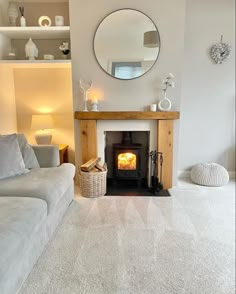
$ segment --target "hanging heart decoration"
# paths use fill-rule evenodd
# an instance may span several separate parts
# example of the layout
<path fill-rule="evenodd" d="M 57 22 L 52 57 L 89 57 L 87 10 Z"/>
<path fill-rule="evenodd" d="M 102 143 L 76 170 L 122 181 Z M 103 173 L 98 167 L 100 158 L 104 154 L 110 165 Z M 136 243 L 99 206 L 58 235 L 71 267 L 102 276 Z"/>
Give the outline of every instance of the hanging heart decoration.
<path fill-rule="evenodd" d="M 223 36 L 221 36 L 221 42 L 212 46 L 210 51 L 210 55 L 213 60 L 216 64 L 221 64 L 229 58 L 231 52 L 231 48 L 230 44 L 226 43 L 223 43 Z"/>

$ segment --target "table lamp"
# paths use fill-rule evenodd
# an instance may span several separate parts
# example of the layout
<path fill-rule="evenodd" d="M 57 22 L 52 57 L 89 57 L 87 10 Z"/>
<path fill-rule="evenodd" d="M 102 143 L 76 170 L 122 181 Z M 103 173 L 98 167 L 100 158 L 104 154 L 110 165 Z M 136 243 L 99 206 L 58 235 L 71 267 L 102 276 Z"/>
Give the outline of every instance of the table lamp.
<path fill-rule="evenodd" d="M 32 115 L 31 129 L 37 130 L 35 134 L 35 139 L 38 145 L 46 145 L 50 144 L 52 139 L 52 135 L 50 131 L 53 127 L 53 120 L 51 115 L 47 114 L 39 114 L 35 115 Z"/>

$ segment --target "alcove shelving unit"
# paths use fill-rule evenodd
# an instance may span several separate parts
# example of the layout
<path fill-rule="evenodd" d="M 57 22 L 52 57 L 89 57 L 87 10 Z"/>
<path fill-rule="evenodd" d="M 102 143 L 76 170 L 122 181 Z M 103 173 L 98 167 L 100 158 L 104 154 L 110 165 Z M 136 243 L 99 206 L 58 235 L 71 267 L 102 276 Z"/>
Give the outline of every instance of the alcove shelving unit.
<path fill-rule="evenodd" d="M 60 50 L 59 49 L 60 44 L 64 41 L 70 43 L 69 9 L 69 0 L 52 0 L 48 1 L 42 0 L 26 0 L 15 2 L 18 7 L 23 6 L 25 11 L 26 25 L 28 26 L 22 27 L 20 25 L 20 12 L 15 26 L 10 26 L 8 18 L 8 4 L 15 1 L 6 1 L 6 4 L 2 6 L 2 15 L 5 15 L 4 19 L 0 20 L 0 48 L 2 52 L 0 52 L 0 63 L 9 64 L 12 66 L 14 64 L 19 66 L 21 63 L 26 65 L 35 64 L 39 65 L 40 63 L 48 65 L 57 63 L 61 65 L 71 64 L 70 55 L 68 55 L 68 59 L 64 59 Z M 27 60 L 25 56 L 25 45 L 28 41 L 30 37 L 36 45 L 39 51 L 39 55 L 37 59 L 33 60 Z M 39 26 L 38 20 L 41 15 L 50 17 L 52 22 L 51 26 Z M 55 26 L 55 15 L 62 15 L 64 18 L 64 26 Z M 44 60 L 44 54 L 50 54 L 54 56 L 54 59 L 50 60 Z M 13 59 L 9 59 L 9 54 L 13 49 L 16 55 Z"/>

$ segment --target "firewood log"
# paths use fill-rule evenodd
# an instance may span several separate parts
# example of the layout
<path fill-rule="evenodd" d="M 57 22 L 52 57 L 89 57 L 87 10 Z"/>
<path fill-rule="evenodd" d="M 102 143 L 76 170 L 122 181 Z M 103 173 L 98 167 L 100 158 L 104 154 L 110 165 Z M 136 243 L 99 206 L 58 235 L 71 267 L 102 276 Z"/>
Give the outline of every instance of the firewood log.
<path fill-rule="evenodd" d="M 97 163 L 102 159 L 98 157 L 99 158 L 95 158 L 91 159 L 85 163 L 80 166 L 82 167 L 80 167 L 82 171 L 88 172 L 93 168 L 94 168 Z"/>

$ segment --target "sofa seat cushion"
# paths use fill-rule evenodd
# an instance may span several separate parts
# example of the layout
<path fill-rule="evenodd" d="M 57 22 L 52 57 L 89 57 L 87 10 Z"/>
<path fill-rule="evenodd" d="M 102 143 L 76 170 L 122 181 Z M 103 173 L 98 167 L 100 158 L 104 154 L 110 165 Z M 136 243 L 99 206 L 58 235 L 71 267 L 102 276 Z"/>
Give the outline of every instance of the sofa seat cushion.
<path fill-rule="evenodd" d="M 0 277 L 3 277 L 10 268 L 14 267 L 17 261 L 19 256 L 24 252 L 27 247 L 31 237 L 35 234 L 45 221 L 47 217 L 47 204 L 44 200 L 25 197 L 0 197 L 0 266 Z M 0 279 L 0 285 L 1 283 L 1 278 Z"/>
<path fill-rule="evenodd" d="M 75 166 L 69 163 L 65 163 L 58 167 L 44 168 L 40 168 L 32 169 L 29 173 L 11 178 L 0 180 L 0 196 L 10 196 L 31 197 L 38 198 L 42 199 L 46 201 L 48 205 L 48 213 L 50 213 L 63 196 L 63 195 L 71 185 L 73 183 L 73 179 L 75 172 Z"/>

